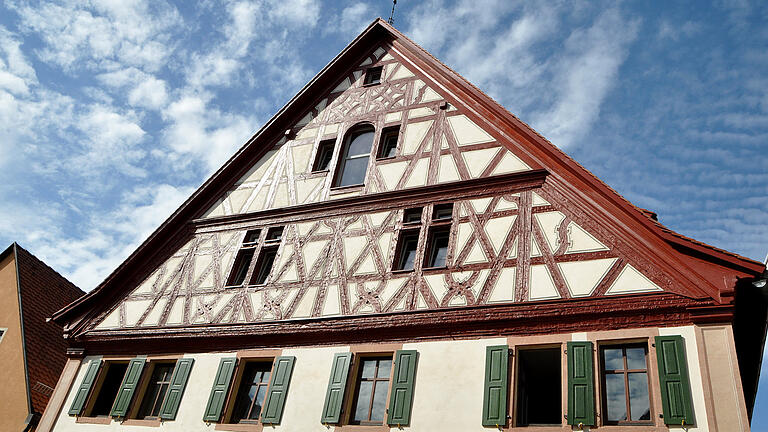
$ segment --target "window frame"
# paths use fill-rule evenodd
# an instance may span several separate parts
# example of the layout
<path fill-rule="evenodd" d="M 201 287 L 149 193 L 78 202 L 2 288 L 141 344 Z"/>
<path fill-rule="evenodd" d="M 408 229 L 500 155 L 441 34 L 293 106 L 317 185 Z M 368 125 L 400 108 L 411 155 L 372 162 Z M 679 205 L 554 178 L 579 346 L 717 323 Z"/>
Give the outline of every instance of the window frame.
<path fill-rule="evenodd" d="M 599 404 L 601 415 L 601 423 L 605 426 L 650 426 L 655 425 L 654 396 L 653 380 L 651 376 L 650 353 L 650 349 L 648 340 L 644 340 L 640 341 L 636 340 L 617 340 L 615 341 L 599 342 L 597 348 L 596 353 L 598 357 L 598 365 L 600 396 Z M 608 413 L 607 400 L 606 375 L 623 375 L 624 379 L 624 397 L 627 413 L 627 417 L 631 417 L 631 404 L 629 394 L 629 373 L 645 373 L 647 382 L 646 385 L 649 408 L 649 420 L 635 420 L 613 421 L 607 420 Z M 619 370 L 613 369 L 611 373 L 606 373 L 605 365 L 604 350 L 622 348 L 622 360 L 626 369 Z M 644 348 L 645 362 L 645 369 L 628 369 L 626 348 Z"/>
<path fill-rule="evenodd" d="M 336 137 L 331 139 L 327 139 L 319 141 L 312 168 L 312 173 L 318 173 L 329 172 L 332 166 L 334 154 L 336 149 Z M 330 158 L 324 168 L 320 168 L 321 156 L 330 153 Z"/>
<path fill-rule="evenodd" d="M 112 418 L 110 413 L 119 392 L 120 384 L 124 378 L 127 371 L 127 366 L 132 358 L 121 358 L 117 359 L 102 359 L 99 368 L 96 378 L 83 407 L 82 412 L 77 418 L 107 421 L 108 424 Z M 123 372 L 123 376 L 120 380 L 117 391 L 112 399 L 109 410 L 106 415 L 94 415 L 93 409 L 108 373 L 110 367 L 117 364 L 122 364 L 126 366 L 126 370 Z"/>
<path fill-rule="evenodd" d="M 563 399 L 567 394 L 567 358 L 564 354 L 565 346 L 565 342 L 559 342 L 536 344 L 513 345 L 508 342 L 510 353 L 513 359 L 512 364 L 512 373 L 508 374 L 510 381 L 508 384 L 508 420 L 510 423 L 510 428 L 561 428 L 564 424 L 564 416 L 567 410 L 567 398 Z M 559 356 L 560 397 L 560 423 L 552 424 L 538 424 L 518 425 L 518 419 L 520 414 L 518 407 L 519 400 L 518 385 L 520 382 L 520 353 L 523 351 L 548 350 L 558 350 Z"/>
<path fill-rule="evenodd" d="M 362 87 L 365 87 L 378 85 L 383 82 L 384 72 L 384 65 L 371 65 L 365 69 Z M 369 76 L 371 76 L 372 72 L 378 70 L 379 74 L 378 78 L 374 81 L 372 78 L 369 82 Z"/>
<path fill-rule="evenodd" d="M 398 238 L 396 250 L 393 258 L 392 269 L 392 273 L 403 272 L 412 272 L 416 269 L 419 256 L 419 250 L 420 226 L 405 228 L 401 229 Z M 416 243 L 414 251 L 415 255 L 413 265 L 411 268 L 404 268 L 403 266 L 404 250 L 406 242 L 414 238 Z"/>
<path fill-rule="evenodd" d="M 448 252 L 450 248 L 450 244 L 451 226 L 447 224 L 440 224 L 429 228 L 425 249 L 423 269 L 425 270 L 430 269 L 442 269 L 447 268 L 448 262 Z M 446 242 L 446 255 L 444 261 L 441 265 L 437 265 L 432 261 L 437 257 L 435 256 L 436 250 L 436 243 L 438 236 L 445 236 Z"/>
<path fill-rule="evenodd" d="M 388 422 L 388 411 L 395 368 L 395 355 L 397 351 L 403 349 L 402 344 L 372 344 L 354 345 L 350 347 L 352 358 L 345 391 L 343 396 L 342 411 L 337 428 L 345 429 L 349 427 L 355 430 L 380 431 L 391 431 Z M 361 425 L 351 423 L 354 408 L 358 385 L 357 377 L 360 372 L 359 370 L 362 364 L 361 359 L 377 357 L 383 357 L 390 356 L 392 360 L 392 366 L 390 372 L 388 390 L 387 388 L 385 416 L 381 424 Z"/>
<path fill-rule="evenodd" d="M 267 384 L 265 399 L 269 393 L 272 374 L 274 373 L 275 359 L 282 355 L 282 349 L 265 349 L 263 350 L 244 350 L 236 353 L 237 362 L 230 386 L 227 393 L 225 402 L 220 420 L 215 426 L 215 430 L 234 431 L 241 431 L 246 430 L 261 431 L 263 427 L 261 420 L 261 413 L 258 420 L 245 422 L 235 423 L 231 422 L 234 411 L 236 407 L 236 399 L 239 392 L 245 370 L 246 363 L 271 362 L 270 378 Z"/>
<path fill-rule="evenodd" d="M 158 357 L 156 358 L 148 358 L 141 375 L 137 389 L 126 416 L 126 421 L 130 420 L 134 422 L 161 422 L 160 416 L 154 416 L 138 417 L 147 392 L 152 383 L 152 379 L 155 369 L 158 365 L 172 365 L 168 379 L 168 386 L 165 394 L 159 402 L 159 407 L 161 410 L 169 391 L 173 375 L 176 369 L 176 362 L 182 357 Z"/>
<path fill-rule="evenodd" d="M 271 225 L 273 226 L 254 227 L 247 230 L 241 241 L 241 246 L 236 253 L 229 270 L 224 288 L 226 289 L 243 288 L 266 285 L 270 282 L 270 278 L 275 262 L 279 257 L 279 253 L 285 233 L 285 225 Z M 274 252 L 274 256 L 270 270 L 263 283 L 257 284 L 254 281 L 261 270 L 265 254 Z M 247 265 L 242 282 L 239 284 L 234 284 L 235 280 L 235 272 L 240 270 L 244 264 L 242 262 L 245 255 L 251 255 L 247 260 Z M 255 240 L 247 242 L 250 233 L 258 233 Z M 275 238 L 271 238 L 275 232 L 279 232 L 279 237 Z"/>
<path fill-rule="evenodd" d="M 350 406 L 348 424 L 352 425 L 367 426 L 382 426 L 386 424 L 387 418 L 388 405 L 391 389 L 394 366 L 394 352 L 390 354 L 364 354 L 357 356 L 355 360 L 357 364 L 355 372 L 353 389 L 350 393 Z M 361 388 L 364 381 L 374 383 L 370 397 L 368 409 L 368 420 L 364 420 L 358 421 L 354 419 L 355 411 L 358 401 Z M 385 399 L 385 407 L 381 423 L 371 421 L 370 418 L 373 412 L 373 404 L 375 393 L 376 383 L 386 381 L 387 389 Z M 363 379 L 362 374 L 363 370 L 362 365 L 366 360 L 370 361 L 374 359 L 377 363 L 374 373 L 373 379 Z M 390 371 L 386 379 L 382 379 L 378 378 L 378 362 L 389 359 L 390 363 Z"/>
<path fill-rule="evenodd" d="M 374 125 L 368 122 L 362 122 L 354 125 L 346 131 L 335 166 L 335 170 L 331 187 L 331 191 L 356 188 L 361 188 L 365 186 L 371 162 L 371 158 L 374 149 L 377 145 L 376 129 Z M 341 185 L 346 165 L 349 160 L 363 159 L 361 158 L 367 158 L 366 169 L 362 183 L 358 183 L 345 185 Z M 348 156 L 349 149 L 352 142 L 357 136 L 367 132 L 372 132 L 372 137 L 371 147 L 366 155 L 361 154 L 351 157 Z"/>
<path fill-rule="evenodd" d="M 400 144 L 400 126 L 398 125 L 385 127 L 383 128 L 379 138 L 376 153 L 376 160 L 388 160 L 397 157 Z M 393 149 L 395 153 L 391 156 L 383 155 L 383 151 L 384 151 L 388 142 L 388 138 L 392 137 L 394 136 L 395 141 Z"/>

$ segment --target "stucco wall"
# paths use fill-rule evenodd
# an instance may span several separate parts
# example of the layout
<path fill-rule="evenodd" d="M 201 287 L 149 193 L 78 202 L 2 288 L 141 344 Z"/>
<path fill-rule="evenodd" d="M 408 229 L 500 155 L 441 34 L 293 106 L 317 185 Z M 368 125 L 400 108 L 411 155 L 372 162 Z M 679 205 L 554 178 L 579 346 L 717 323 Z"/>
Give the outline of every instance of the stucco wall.
<path fill-rule="evenodd" d="M 612 341 L 627 339 L 632 341 L 647 340 L 649 345 L 649 371 L 652 385 L 651 398 L 654 427 L 641 427 L 642 430 L 667 430 L 658 415 L 662 412 L 653 341 L 655 335 L 682 335 L 685 340 L 696 422 L 688 431 L 717 431 L 746 430 L 745 422 L 733 429 L 738 413 L 730 412 L 728 417 L 719 418 L 715 427 L 707 403 L 712 386 L 720 388 L 714 395 L 718 405 L 733 411 L 745 412 L 739 388 L 724 386 L 735 378 L 732 359 L 727 354 L 729 344 L 717 338 L 728 334 L 728 330 L 705 329 L 704 344 L 697 342 L 697 326 L 669 328 L 620 330 L 560 335 L 546 335 L 523 338 L 494 338 L 403 343 L 402 349 L 416 349 L 419 353 L 414 393 L 411 425 L 403 429 L 417 432 L 448 431 L 484 431 L 481 422 L 485 353 L 485 346 L 507 344 L 515 348 L 534 345 L 556 346 L 570 340 Z M 308 432 L 325 432 L 329 430 L 319 423 L 334 353 L 366 350 L 347 346 L 328 347 L 283 348 L 282 355 L 294 355 L 297 359 L 281 425 L 268 428 L 264 430 Z M 201 420 L 220 358 L 235 354 L 234 353 L 186 354 L 196 359 L 176 421 L 165 422 L 154 431 L 207 431 L 215 429 Z M 123 426 L 115 422 L 108 425 L 80 424 L 66 413 L 85 370 L 81 367 L 59 417 L 55 431 L 147 431 L 143 426 Z M 611 430 L 638 430 L 636 426 L 618 427 L 612 425 Z M 703 351 L 708 356 L 709 366 L 704 365 L 700 356 Z M 599 386 L 597 354 L 595 354 L 596 385 Z M 567 425 L 547 430 L 569 430 Z M 514 394 L 514 381 L 509 390 L 510 399 Z M 564 395 L 557 395 L 563 397 L 563 411 L 567 406 Z M 86 364 L 92 357 L 86 357 L 82 364 Z M 515 375 L 510 368 L 510 378 Z M 701 373 L 706 366 L 708 373 Z"/>
<path fill-rule="evenodd" d="M 22 430 L 24 422 L 28 414 L 27 392 L 24 365 L 16 273 L 14 255 L 12 253 L 0 263 L 0 315 L 0 328 L 8 328 L 0 343 L 0 397 L 2 401 L 0 405 L 0 430 L 5 431 Z"/>

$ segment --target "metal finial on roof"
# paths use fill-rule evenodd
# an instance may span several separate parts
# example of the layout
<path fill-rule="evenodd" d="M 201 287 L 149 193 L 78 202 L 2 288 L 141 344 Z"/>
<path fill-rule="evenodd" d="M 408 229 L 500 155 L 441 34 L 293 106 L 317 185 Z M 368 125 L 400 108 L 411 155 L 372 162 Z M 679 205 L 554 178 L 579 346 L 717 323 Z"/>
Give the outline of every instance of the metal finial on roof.
<path fill-rule="evenodd" d="M 397 2 L 397 0 L 393 0 L 393 5 L 390 16 L 387 22 L 390 24 L 393 24 L 394 22 L 394 15 L 395 9 Z"/>

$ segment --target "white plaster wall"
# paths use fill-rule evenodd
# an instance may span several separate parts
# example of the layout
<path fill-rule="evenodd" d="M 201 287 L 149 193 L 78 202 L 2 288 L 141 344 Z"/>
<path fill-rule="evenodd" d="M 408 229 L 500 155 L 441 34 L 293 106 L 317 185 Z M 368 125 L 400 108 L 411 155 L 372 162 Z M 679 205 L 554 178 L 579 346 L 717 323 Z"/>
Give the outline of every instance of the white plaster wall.
<path fill-rule="evenodd" d="M 678 335 L 683 337 L 685 344 L 686 355 L 694 409 L 696 426 L 691 427 L 687 427 L 685 431 L 709 431 L 707 419 L 707 411 L 704 396 L 704 385 L 701 372 L 702 368 L 698 352 L 694 326 L 677 327 L 659 328 L 659 336 Z M 658 386 L 658 382 L 652 384 Z"/>
<path fill-rule="evenodd" d="M 433 341 L 402 344 L 404 349 L 416 349 L 419 353 L 414 391 L 411 424 L 403 430 L 417 432 L 450 431 L 487 431 L 481 424 L 486 346 L 507 344 L 507 338 L 487 338 L 485 339 Z M 327 432 L 326 428 L 319 423 L 334 353 L 350 351 L 350 346 L 283 348 L 283 354 L 297 357 L 281 425 L 269 427 L 277 432 Z M 151 430 L 162 432 L 201 431 L 214 431 L 214 426 L 203 423 L 202 417 L 220 359 L 234 353 L 214 353 L 210 354 L 189 354 L 184 356 L 195 358 L 195 363 L 176 419 Z M 680 335 L 684 337 L 697 425 L 687 431 L 708 431 L 708 413 L 705 405 L 702 376 L 694 326 L 659 328 L 659 335 Z M 77 388 L 83 377 L 86 368 L 81 367 L 70 391 L 54 430 L 59 431 L 150 431 L 144 426 L 126 426 L 113 422 L 108 425 L 78 424 L 67 412 Z M 618 340 L 627 336 L 627 330 L 601 333 L 600 340 Z M 568 338 L 575 341 L 589 340 L 587 333 L 571 333 Z M 87 356 L 82 365 L 87 365 L 91 358 Z M 655 407 L 654 412 L 660 412 L 661 406 Z M 397 432 L 398 428 L 391 428 L 391 432 Z M 659 382 L 652 382 L 655 388 Z"/>
<path fill-rule="evenodd" d="M 312 432 L 329 432 L 320 422 L 320 418 L 323 408 L 330 373 L 335 352 L 349 352 L 349 346 L 332 347 L 297 349 L 284 349 L 282 355 L 291 355 L 297 357 L 285 406 L 281 425 L 264 429 L 273 430 L 277 432 L 297 431 Z"/>
<path fill-rule="evenodd" d="M 414 349 L 419 352 L 412 410 L 411 425 L 405 429 L 415 432 L 453 431 L 489 431 L 481 425 L 486 347 L 493 345 L 503 345 L 507 343 L 506 337 L 489 339 L 431 342 L 404 344 L 402 349 Z M 397 432 L 398 428 L 391 428 L 391 432 Z"/>

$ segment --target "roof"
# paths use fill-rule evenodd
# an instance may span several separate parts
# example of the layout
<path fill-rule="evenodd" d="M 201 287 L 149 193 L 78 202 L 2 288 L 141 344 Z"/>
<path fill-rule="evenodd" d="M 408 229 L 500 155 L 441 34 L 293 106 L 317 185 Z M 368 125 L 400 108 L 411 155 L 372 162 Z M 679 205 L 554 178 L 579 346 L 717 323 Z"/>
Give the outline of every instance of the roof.
<path fill-rule="evenodd" d="M 27 379 L 29 403 L 33 412 L 42 413 L 55 386 L 66 360 L 67 342 L 62 338 L 60 325 L 46 320 L 52 313 L 83 295 L 82 291 L 60 274 L 28 251 L 14 242 L 0 254 L 0 261 L 14 253 L 18 272 L 18 287 L 21 304 L 21 311 L 25 368 Z"/>
<path fill-rule="evenodd" d="M 696 296 L 710 296 L 719 301 L 722 288 L 711 283 L 684 259 L 672 243 L 681 242 L 696 248 L 719 265 L 744 273 L 757 275 L 764 269 L 763 264 L 677 235 L 657 223 L 513 114 L 383 20 L 376 19 L 326 66 L 282 108 L 156 230 L 114 271 L 94 290 L 56 313 L 53 319 L 67 325 L 67 332 L 73 332 L 93 314 L 98 304 L 111 302 L 129 287 L 129 281 L 137 270 L 152 265 L 164 251 L 191 233 L 191 222 L 210 206 L 267 151 L 271 144 L 304 115 L 307 106 L 312 106 L 319 94 L 333 85 L 340 75 L 354 67 L 356 61 L 375 43 L 386 42 L 407 53 L 410 61 L 445 88 L 450 96 L 467 103 L 477 119 L 504 139 L 504 144 L 515 153 L 523 155 L 532 165 L 548 169 L 552 178 L 569 188 L 569 192 L 602 223 L 630 230 L 653 263 L 676 275 L 696 292 Z"/>

